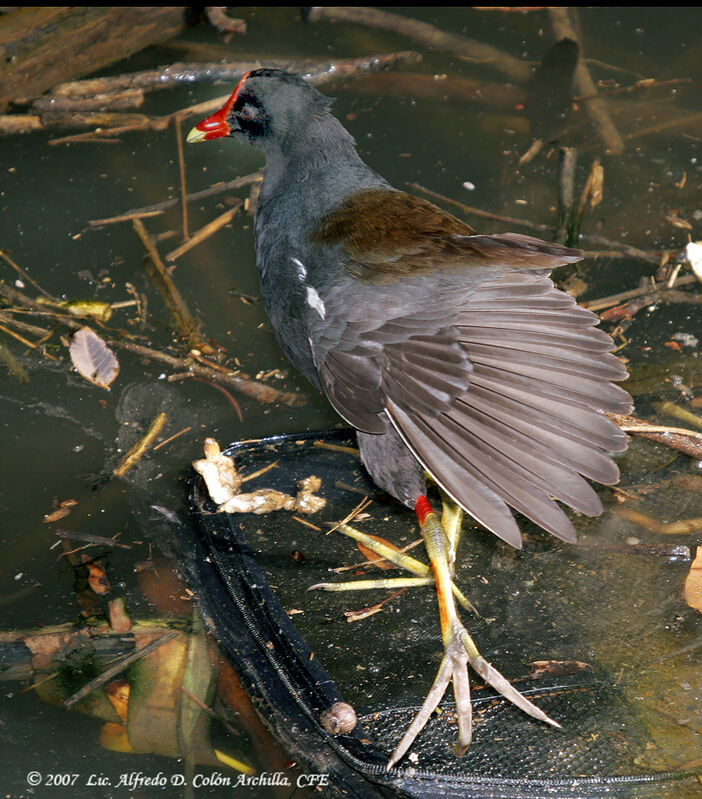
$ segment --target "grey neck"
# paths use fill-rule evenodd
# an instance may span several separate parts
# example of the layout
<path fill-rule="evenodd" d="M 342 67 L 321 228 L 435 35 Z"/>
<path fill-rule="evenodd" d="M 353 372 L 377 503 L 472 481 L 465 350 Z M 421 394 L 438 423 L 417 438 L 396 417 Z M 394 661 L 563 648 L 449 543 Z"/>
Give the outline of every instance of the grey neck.
<path fill-rule="evenodd" d="M 332 114 L 324 113 L 314 117 L 303 131 L 295 131 L 294 136 L 290 134 L 280 143 L 265 148 L 266 160 L 265 176 L 259 201 L 266 203 L 285 191 L 315 192 L 317 206 L 333 206 L 350 194 L 363 188 L 388 186 L 387 182 L 367 166 L 358 155 L 353 138 Z M 294 140 L 294 149 L 285 146 Z"/>

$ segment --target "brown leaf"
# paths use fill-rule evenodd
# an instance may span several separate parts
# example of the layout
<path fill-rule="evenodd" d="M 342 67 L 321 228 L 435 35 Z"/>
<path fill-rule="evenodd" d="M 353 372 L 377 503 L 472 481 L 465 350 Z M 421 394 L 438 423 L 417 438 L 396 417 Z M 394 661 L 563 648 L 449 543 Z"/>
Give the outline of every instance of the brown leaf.
<path fill-rule="evenodd" d="M 373 565 L 383 570 L 393 569 L 394 565 L 383 558 L 380 558 L 379 555 L 358 541 L 357 546 L 358 548 L 367 560 L 373 562 Z M 395 544 L 379 536 L 372 535 L 371 537 L 381 543 L 397 551 L 398 549 Z"/>
<path fill-rule="evenodd" d="M 69 351 L 72 362 L 77 372 L 86 379 L 99 387 L 107 389 L 117 376 L 119 372 L 119 362 L 114 354 L 101 338 L 88 327 L 83 327 L 75 333 L 69 346 Z"/>
<path fill-rule="evenodd" d="M 684 591 L 684 597 L 687 604 L 698 611 L 702 613 L 702 546 L 697 546 L 696 555 L 685 582 Z"/>
<path fill-rule="evenodd" d="M 601 321 L 617 321 L 623 319 L 630 319 L 642 308 L 651 303 L 651 297 L 645 297 L 641 298 L 635 298 L 621 305 L 603 311 L 599 314 Z"/>
<path fill-rule="evenodd" d="M 82 555 L 82 559 L 88 570 L 88 582 L 90 587 L 95 594 L 104 595 L 110 591 L 110 585 L 105 570 L 98 562 L 90 560 L 86 555 Z"/>
<path fill-rule="evenodd" d="M 530 670 L 528 675 L 530 679 L 538 679 L 546 677 L 556 677 L 565 675 L 576 674 L 585 671 L 592 671 L 592 666 L 585 662 L 570 660 L 563 661 L 555 660 L 538 660 L 530 663 Z"/>

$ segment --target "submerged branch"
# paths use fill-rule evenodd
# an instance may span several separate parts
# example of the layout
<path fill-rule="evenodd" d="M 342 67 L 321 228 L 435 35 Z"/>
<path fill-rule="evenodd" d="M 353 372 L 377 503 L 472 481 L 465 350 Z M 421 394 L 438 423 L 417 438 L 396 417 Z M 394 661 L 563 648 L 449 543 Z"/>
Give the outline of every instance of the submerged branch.
<path fill-rule="evenodd" d="M 195 363 L 189 358 L 177 358 L 166 353 L 131 342 L 118 339 L 112 339 L 108 342 L 111 347 L 122 349 L 145 358 L 166 364 L 173 369 L 181 372 L 186 371 L 195 376 L 202 377 L 222 384 L 231 386 L 238 391 L 261 402 L 268 403 L 278 402 L 293 407 L 299 407 L 307 403 L 304 395 L 291 392 L 284 392 L 262 383 L 237 376 L 233 371 L 229 373 Z"/>
<path fill-rule="evenodd" d="M 307 14 L 310 22 L 330 21 L 352 23 L 389 31 L 408 37 L 426 46 L 447 52 L 465 59 L 482 63 L 487 63 L 513 80 L 526 83 L 530 76 L 530 65 L 497 48 L 461 35 L 446 32 L 430 24 L 398 14 L 381 10 L 374 7 L 312 7 Z"/>

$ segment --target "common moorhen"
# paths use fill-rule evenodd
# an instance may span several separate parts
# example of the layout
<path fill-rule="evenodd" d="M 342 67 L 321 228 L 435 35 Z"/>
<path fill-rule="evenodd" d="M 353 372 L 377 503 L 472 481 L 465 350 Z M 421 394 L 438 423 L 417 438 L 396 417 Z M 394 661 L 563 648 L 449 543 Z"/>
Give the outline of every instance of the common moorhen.
<path fill-rule="evenodd" d="M 361 460 L 376 483 L 417 513 L 436 580 L 445 655 L 429 696 L 387 764 L 400 760 L 453 680 L 459 726 L 458 752 L 466 751 L 471 735 L 471 709 L 467 669 L 468 661 L 491 684 L 534 717 L 556 724 L 514 689 L 478 652 L 459 619 L 452 595 L 447 536 L 425 497 L 425 471 L 467 513 L 510 545 L 521 547 L 521 536 L 510 507 L 561 539 L 575 541 L 574 525 L 553 498 L 582 513 L 597 516 L 603 506 L 586 478 L 608 485 L 618 481 L 618 470 L 608 453 L 625 449 L 626 437 L 602 412 L 629 413 L 630 395 L 614 384 L 628 375 L 614 354 L 611 336 L 596 328 L 597 317 L 554 286 L 548 275 L 553 268 L 581 260 L 582 252 L 519 234 L 478 235 L 463 222 L 426 201 L 395 189 L 360 159 L 352 137 L 330 112 L 330 101 L 298 75 L 261 68 L 244 75 L 224 107 L 191 129 L 188 142 L 231 136 L 263 150 L 267 166 L 256 209 L 255 232 L 258 265 L 265 308 L 282 349 L 301 372 L 324 393 L 341 416 L 357 429 Z"/>

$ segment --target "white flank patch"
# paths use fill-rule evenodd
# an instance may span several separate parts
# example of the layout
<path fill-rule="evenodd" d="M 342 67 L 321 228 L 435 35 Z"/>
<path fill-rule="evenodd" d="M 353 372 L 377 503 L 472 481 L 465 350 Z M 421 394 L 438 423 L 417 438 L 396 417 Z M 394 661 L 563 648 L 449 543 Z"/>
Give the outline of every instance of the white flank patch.
<path fill-rule="evenodd" d="M 326 313 L 326 308 L 321 298 L 316 290 L 313 287 L 307 286 L 307 301 L 309 306 L 317 311 L 322 319 L 325 319 Z"/>
<path fill-rule="evenodd" d="M 306 268 L 302 262 L 298 258 L 294 257 L 292 259 L 293 263 L 297 266 L 297 274 L 300 281 L 304 281 L 307 276 L 307 272 Z"/>

